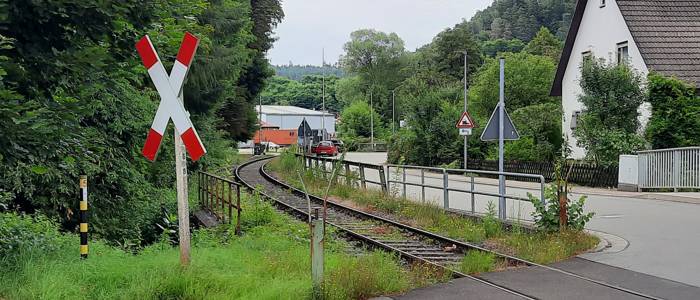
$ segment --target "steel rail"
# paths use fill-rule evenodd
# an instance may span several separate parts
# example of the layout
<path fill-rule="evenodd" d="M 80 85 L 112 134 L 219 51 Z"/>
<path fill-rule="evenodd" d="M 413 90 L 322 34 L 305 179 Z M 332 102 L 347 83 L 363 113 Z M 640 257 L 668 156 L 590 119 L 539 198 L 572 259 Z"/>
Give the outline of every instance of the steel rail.
<path fill-rule="evenodd" d="M 522 298 L 527 299 L 537 299 L 537 298 L 492 282 L 488 280 L 471 275 L 463 273 L 410 253 L 370 237 L 366 236 L 339 224 L 327 221 L 328 224 L 335 227 L 342 232 L 354 238 L 369 244 L 398 254 L 402 257 L 409 260 L 423 263 L 449 271 L 455 278 L 468 278 L 475 281 Z M 234 172 L 236 179 L 249 189 L 257 192 L 264 197 L 275 202 L 275 204 L 282 206 L 284 210 L 290 211 L 304 219 L 308 218 L 308 213 L 278 199 L 254 187 L 240 176 L 240 169 L 244 168 L 254 163 L 271 158 L 272 157 L 263 157 L 261 158 L 252 160 L 238 166 Z M 297 196 L 303 192 L 297 189 L 275 179 L 261 167 L 259 172 L 262 177 L 274 184 L 290 190 Z M 353 215 L 365 215 L 363 212 L 354 210 L 344 206 L 328 201 L 329 205 L 351 213 Z M 389 221 L 380 217 L 366 214 L 366 219 L 375 219 L 380 221 L 384 220 Z M 309 194 L 309 197 L 316 203 L 322 201 L 319 197 Z"/>
<path fill-rule="evenodd" d="M 480 246 L 443 236 L 418 228 L 407 225 L 379 216 L 352 208 L 332 201 L 327 201 L 330 206 L 351 212 L 352 214 L 390 224 L 401 229 L 441 242 L 444 245 L 456 245 L 463 251 L 467 249 L 476 250 L 487 252 L 512 262 L 516 265 L 524 265 L 537 267 L 556 272 L 579 279 L 602 286 L 649 299 L 663 300 L 657 297 L 608 283 L 603 281 L 590 278 L 564 270 L 545 265 L 540 264 L 523 259 L 484 248 Z M 267 172 L 264 166 L 260 169 L 260 174 L 266 179 L 271 182 L 286 189 L 290 190 L 295 194 L 299 195 L 302 191 L 290 185 L 275 178 Z M 314 201 L 324 201 L 315 195 L 309 194 L 309 197 Z M 487 280 L 473 276 L 467 275 L 481 281 L 488 282 Z M 266 159 L 271 159 L 269 157 L 254 161 L 255 162 Z M 490 284 L 501 287 L 502 286 L 489 282 Z M 528 298 L 533 296 L 526 295 Z"/>

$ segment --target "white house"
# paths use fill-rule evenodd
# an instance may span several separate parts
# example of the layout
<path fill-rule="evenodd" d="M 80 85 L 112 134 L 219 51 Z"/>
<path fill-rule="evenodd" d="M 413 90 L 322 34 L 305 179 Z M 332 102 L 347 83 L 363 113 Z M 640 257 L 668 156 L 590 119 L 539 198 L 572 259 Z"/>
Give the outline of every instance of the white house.
<path fill-rule="evenodd" d="M 320 129 L 325 127 L 327 133 L 333 135 L 334 135 L 336 131 L 335 126 L 336 120 L 334 115 L 330 113 L 312 110 L 294 106 L 267 105 L 257 106 L 255 108 L 256 113 L 261 114 L 261 120 L 270 124 L 278 126 L 281 129 L 297 129 L 301 123 L 303 119 L 306 119 L 312 129 Z"/>
<path fill-rule="evenodd" d="M 567 135 L 574 159 L 586 156 L 584 150 L 576 146 L 576 140 L 571 133 L 576 124 L 577 115 L 584 109 L 578 100 L 581 90 L 579 83 L 581 61 L 588 56 L 607 59 L 608 63 L 619 63 L 625 60 L 644 77 L 652 70 L 668 76 L 673 76 L 696 85 L 700 80 L 700 1 L 650 0 L 578 0 L 551 92 L 551 96 L 561 96 L 564 114 L 563 132 Z M 651 114 L 651 107 L 644 103 L 640 108 L 640 121 L 644 127 Z"/>

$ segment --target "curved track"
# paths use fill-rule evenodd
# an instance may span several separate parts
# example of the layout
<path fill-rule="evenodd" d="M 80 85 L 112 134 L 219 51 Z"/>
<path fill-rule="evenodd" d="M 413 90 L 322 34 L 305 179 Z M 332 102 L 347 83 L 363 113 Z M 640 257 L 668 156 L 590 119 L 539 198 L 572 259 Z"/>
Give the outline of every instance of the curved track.
<path fill-rule="evenodd" d="M 397 253 L 407 260 L 431 265 L 449 270 L 456 277 L 463 277 L 473 280 L 490 289 L 495 289 L 518 298 L 533 299 L 550 298 L 547 294 L 548 287 L 540 289 L 513 287 L 506 282 L 465 274 L 459 271 L 459 264 L 467 251 L 474 250 L 492 253 L 500 260 L 500 269 L 504 270 L 521 268 L 535 269 L 538 274 L 547 278 L 566 278 L 557 282 L 542 282 L 542 284 L 567 285 L 585 288 L 593 288 L 616 299 L 626 298 L 633 299 L 660 299 L 642 293 L 575 274 L 548 266 L 538 264 L 483 248 L 479 246 L 455 240 L 348 207 L 328 201 L 327 223 L 353 238 L 373 246 Z M 304 218 L 308 218 L 308 205 L 303 192 L 276 179 L 266 172 L 264 167 L 271 157 L 264 157 L 247 162 L 237 168 L 235 173 L 238 180 L 249 188 L 258 188 L 262 195 L 268 198 L 287 211 Z M 312 201 L 312 208 L 322 208 L 322 199 L 309 194 Z M 556 285 L 553 290 L 557 290 Z"/>

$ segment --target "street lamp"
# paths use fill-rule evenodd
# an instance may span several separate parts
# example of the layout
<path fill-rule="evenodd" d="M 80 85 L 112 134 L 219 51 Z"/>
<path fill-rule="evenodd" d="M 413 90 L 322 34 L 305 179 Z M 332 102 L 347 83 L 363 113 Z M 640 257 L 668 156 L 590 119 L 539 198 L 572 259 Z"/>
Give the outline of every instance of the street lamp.
<path fill-rule="evenodd" d="M 467 65 L 468 59 L 468 54 L 466 50 L 458 52 L 463 54 L 464 65 L 463 69 L 464 73 L 463 77 L 464 91 L 464 111 L 466 114 L 468 107 L 468 90 L 467 83 L 468 63 Z M 464 135 L 463 156 L 464 165 L 464 169 L 467 169 L 468 155 L 468 135 Z"/>

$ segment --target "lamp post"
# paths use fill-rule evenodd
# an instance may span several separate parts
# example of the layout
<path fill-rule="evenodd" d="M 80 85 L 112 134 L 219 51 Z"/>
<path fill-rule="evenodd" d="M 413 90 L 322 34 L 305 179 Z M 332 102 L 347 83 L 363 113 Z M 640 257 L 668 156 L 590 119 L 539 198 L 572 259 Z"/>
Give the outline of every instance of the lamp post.
<path fill-rule="evenodd" d="M 467 87 L 467 52 L 465 49 L 464 54 L 464 112 L 467 112 L 467 96 L 468 92 Z M 464 138 L 464 168 L 467 169 L 467 158 L 468 160 L 467 152 L 467 148 L 469 148 L 469 142 L 468 140 L 469 136 L 465 135 Z"/>
<path fill-rule="evenodd" d="M 322 48 L 322 67 L 321 65 L 322 71 L 322 134 L 324 135 L 323 140 L 325 140 L 325 134 L 324 132 L 326 128 L 325 125 L 325 67 L 325 50 L 326 49 Z"/>
<path fill-rule="evenodd" d="M 392 135 L 396 134 L 395 133 L 395 90 L 396 89 L 392 90 Z"/>
<path fill-rule="evenodd" d="M 373 113 L 373 95 L 371 90 L 370 92 L 370 114 L 371 132 L 371 140 L 372 148 L 374 151 L 374 132 Z"/>

